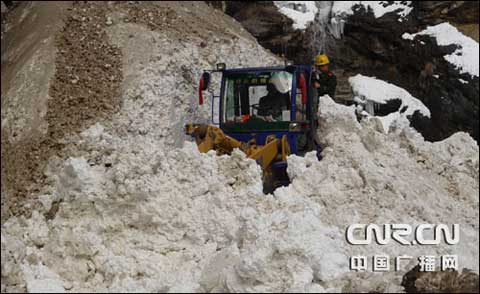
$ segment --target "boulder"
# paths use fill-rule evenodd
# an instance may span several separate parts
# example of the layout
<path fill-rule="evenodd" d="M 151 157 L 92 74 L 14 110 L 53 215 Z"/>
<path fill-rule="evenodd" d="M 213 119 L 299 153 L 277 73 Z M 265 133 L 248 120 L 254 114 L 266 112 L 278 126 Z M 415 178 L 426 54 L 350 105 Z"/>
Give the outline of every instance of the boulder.
<path fill-rule="evenodd" d="M 466 74 L 462 74 L 443 58 L 446 54 L 450 54 L 458 48 L 454 45 L 446 46 L 439 46 L 434 38 L 427 36 L 421 36 L 414 42 L 402 39 L 402 35 L 405 31 L 414 32 L 422 31 L 427 24 L 431 25 L 451 19 L 442 19 L 442 13 L 435 17 L 438 5 L 414 7 L 410 15 L 400 24 L 395 13 L 388 13 L 377 19 L 372 12 L 362 9 L 358 10 L 346 20 L 343 39 L 335 41 L 335 46 L 330 46 L 330 54 L 338 67 L 353 73 L 359 73 L 385 80 L 401 87 L 420 99 L 430 109 L 432 116 L 430 120 L 416 116 L 411 119 L 413 126 L 421 132 L 426 139 L 434 141 L 441 140 L 458 131 L 466 131 L 478 141 L 478 102 L 479 78 Z M 461 5 L 456 7 L 456 11 L 463 9 Z M 478 1 L 476 13 L 478 21 Z M 461 21 L 456 18 L 452 21 Z"/>
<path fill-rule="evenodd" d="M 439 46 L 434 38 L 427 36 L 420 36 L 414 41 L 402 39 L 404 32 L 416 33 L 424 29 L 428 25 L 434 25 L 444 22 L 449 22 L 457 26 L 459 30 L 478 41 L 479 1 L 430 1 L 414 2 L 412 11 L 400 21 L 396 11 L 391 11 L 377 18 L 373 11 L 363 6 L 355 6 L 351 15 L 346 16 L 342 37 L 338 39 L 327 33 L 318 44 L 319 22 L 312 24 L 305 30 L 294 30 L 289 19 L 278 11 L 272 1 L 240 3 L 226 1 L 226 13 L 232 16 L 257 38 L 260 44 L 278 55 L 286 53 L 286 57 L 296 63 L 307 64 L 311 63 L 315 55 L 322 51 L 331 56 L 333 72 L 342 72 L 342 76 L 352 76 L 358 74 L 373 76 L 404 88 L 414 96 L 419 98 L 432 112 L 431 120 L 415 115 L 411 118 L 412 125 L 419 130 L 427 140 L 435 141 L 443 139 L 458 131 L 466 131 L 478 141 L 479 135 L 478 104 L 479 82 L 478 77 L 462 74 L 444 59 L 444 55 L 450 54 L 456 50 L 456 46 Z M 342 91 L 341 100 L 347 100 L 348 91 Z M 338 87 L 345 88 L 345 80 L 340 78 Z M 282 44 L 287 44 L 287 51 Z"/>
<path fill-rule="evenodd" d="M 311 42 L 313 31 L 312 26 L 304 30 L 297 30 L 292 27 L 293 21 L 288 17 L 281 13 L 272 1 L 254 1 L 248 2 L 226 1 L 225 13 L 231 16 L 241 23 L 244 28 L 255 37 L 262 46 L 270 50 L 274 53 L 280 56 L 284 55 L 290 59 L 295 60 L 310 60 L 312 53 L 305 49 Z"/>

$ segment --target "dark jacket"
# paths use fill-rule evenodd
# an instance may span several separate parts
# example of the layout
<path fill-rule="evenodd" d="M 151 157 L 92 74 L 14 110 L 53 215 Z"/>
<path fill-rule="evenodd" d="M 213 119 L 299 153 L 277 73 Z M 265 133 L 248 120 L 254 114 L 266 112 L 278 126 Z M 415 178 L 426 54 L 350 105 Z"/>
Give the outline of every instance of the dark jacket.
<path fill-rule="evenodd" d="M 282 110 L 286 110 L 290 109 L 290 97 L 288 93 L 283 94 L 277 91 L 274 87 L 269 84 L 267 87 L 268 91 L 267 95 L 260 98 L 259 103 L 258 115 L 265 116 L 271 115 L 275 119 L 281 119 L 282 115 Z"/>
<path fill-rule="evenodd" d="M 333 73 L 329 71 L 328 73 L 321 72 L 313 74 L 313 80 L 311 85 L 312 93 L 312 109 L 313 113 L 312 113 L 315 123 L 316 121 L 319 101 L 319 97 L 323 96 L 323 95 L 327 94 L 333 99 L 334 99 L 337 81 L 336 82 L 336 77 Z M 316 81 L 320 84 L 319 88 L 315 89 L 313 82 Z"/>
<path fill-rule="evenodd" d="M 322 72 L 321 72 L 315 75 L 314 79 L 319 82 L 320 86 L 321 87 L 317 89 L 318 95 L 319 97 L 324 95 L 327 94 L 333 99 L 334 99 L 336 89 L 337 81 L 336 76 L 330 71 L 326 73 Z"/>

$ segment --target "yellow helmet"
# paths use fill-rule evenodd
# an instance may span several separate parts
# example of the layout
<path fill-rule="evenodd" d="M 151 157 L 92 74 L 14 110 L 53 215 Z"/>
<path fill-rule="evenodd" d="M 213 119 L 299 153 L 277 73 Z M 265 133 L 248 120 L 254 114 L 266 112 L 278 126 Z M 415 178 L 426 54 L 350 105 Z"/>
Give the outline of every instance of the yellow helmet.
<path fill-rule="evenodd" d="M 319 66 L 328 64 L 330 63 L 329 60 L 328 56 L 324 54 L 321 54 L 317 55 L 317 56 L 315 60 L 315 65 Z"/>

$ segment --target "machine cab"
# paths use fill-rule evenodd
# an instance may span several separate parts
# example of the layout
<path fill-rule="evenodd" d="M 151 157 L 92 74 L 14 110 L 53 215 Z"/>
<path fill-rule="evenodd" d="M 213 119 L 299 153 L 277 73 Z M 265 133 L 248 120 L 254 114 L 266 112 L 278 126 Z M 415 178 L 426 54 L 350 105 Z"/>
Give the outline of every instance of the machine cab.
<path fill-rule="evenodd" d="M 218 116 L 220 127 L 224 133 L 240 141 L 247 142 L 253 139 L 259 144 L 264 144 L 267 137 L 273 134 L 279 138 L 286 134 L 292 153 L 298 154 L 303 151 L 307 151 L 309 143 L 313 127 L 312 112 L 312 100 L 310 80 L 312 70 L 310 66 L 292 66 L 233 69 L 221 69 L 222 75 Z M 204 76 L 205 78 L 209 80 L 209 76 Z"/>

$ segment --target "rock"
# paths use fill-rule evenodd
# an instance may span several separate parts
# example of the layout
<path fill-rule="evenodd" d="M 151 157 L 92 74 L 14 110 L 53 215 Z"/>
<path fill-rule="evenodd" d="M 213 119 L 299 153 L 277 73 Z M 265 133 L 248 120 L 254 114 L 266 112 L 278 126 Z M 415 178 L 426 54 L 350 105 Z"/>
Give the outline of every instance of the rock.
<path fill-rule="evenodd" d="M 1 12 L 2 14 L 8 12 L 8 8 L 7 7 L 2 0 L 1 5 Z M 3 19 L 3 16 L 2 17 Z"/>
<path fill-rule="evenodd" d="M 53 197 L 50 195 L 40 195 L 38 198 L 43 207 L 45 211 L 49 211 L 51 209 L 53 202 Z"/>
<path fill-rule="evenodd" d="M 309 44 L 313 33 L 310 27 L 306 31 L 296 30 L 292 28 L 293 21 L 283 14 L 279 12 L 278 8 L 273 3 L 268 1 L 260 2 L 247 2 L 227 1 L 225 12 L 234 18 L 242 24 L 244 28 L 256 38 L 262 46 L 279 55 L 286 54 L 290 58 L 298 62 L 298 60 L 310 60 L 310 57 L 304 49 L 305 44 Z"/>
<path fill-rule="evenodd" d="M 479 1 L 422 1 L 416 3 L 418 10 L 418 18 L 423 22 L 431 24 L 436 24 L 445 21 L 450 21 L 456 23 L 478 23 L 479 7 Z"/>
<path fill-rule="evenodd" d="M 66 280 L 63 284 L 64 289 L 67 290 L 71 290 L 73 288 L 73 284 L 71 282 L 67 281 Z"/>
<path fill-rule="evenodd" d="M 330 53 L 337 66 L 352 72 L 360 72 L 386 80 L 405 89 L 420 99 L 432 112 L 431 120 L 413 119 L 412 124 L 429 140 L 442 140 L 457 131 L 467 131 L 478 141 L 478 103 L 475 102 L 478 96 L 478 78 L 466 77 L 446 62 L 443 56 L 456 50 L 456 46 L 438 46 L 434 38 L 426 37 L 420 38 L 419 42 L 405 42 L 400 37 L 406 29 L 415 32 L 421 31 L 425 20 L 409 18 L 401 27 L 393 16 L 388 14 L 377 19 L 369 12 L 355 14 L 347 19 L 343 39 L 337 42 Z M 470 82 L 464 84 L 459 82 L 459 78 L 465 78 Z"/>
<path fill-rule="evenodd" d="M 475 273 L 465 269 L 464 268 L 460 274 L 458 271 L 450 271 L 444 272 L 440 271 L 436 272 L 419 272 L 419 266 L 417 266 L 405 274 L 402 281 L 402 285 L 407 293 L 478 293 L 479 285 L 479 275 Z"/>
<path fill-rule="evenodd" d="M 107 17 L 107 19 L 105 23 L 108 27 L 109 26 L 113 24 L 113 22 L 111 18 L 112 17 Z"/>
<path fill-rule="evenodd" d="M 415 33 L 424 29 L 426 25 L 433 25 L 447 21 L 461 25 L 460 30 L 478 39 L 478 28 L 479 6 L 478 1 L 423 1 L 414 3 L 412 12 L 400 23 L 395 12 L 387 13 L 377 19 L 372 11 L 362 8 L 346 18 L 342 38 L 338 39 L 328 33 L 322 41 L 323 50 L 331 57 L 333 71 L 352 77 L 358 73 L 379 78 L 404 88 L 414 96 L 419 98 L 433 112 L 430 120 L 415 116 L 411 117 L 412 124 L 428 140 L 434 141 L 443 139 L 458 131 L 466 131 L 478 141 L 479 136 L 478 103 L 479 79 L 460 73 L 442 57 L 456 50 L 456 46 L 438 46 L 434 39 L 424 36 L 417 42 L 407 42 L 400 37 L 406 32 Z M 292 20 L 280 13 L 272 2 L 253 3 L 239 3 L 227 0 L 226 12 L 242 24 L 262 45 L 278 55 L 284 55 L 298 64 L 310 64 L 320 49 L 312 45 L 312 39 L 318 29 L 312 25 L 304 31 L 292 30 Z M 340 91 L 339 101 L 348 101 L 349 92 L 343 88 L 346 79 L 341 79 L 337 87 Z M 460 80 L 468 81 L 463 84 Z"/>

